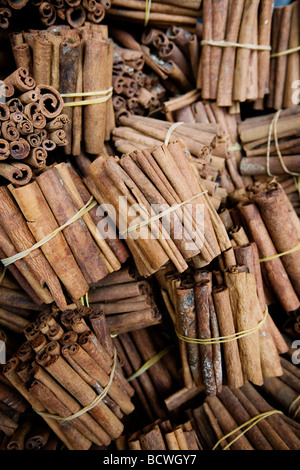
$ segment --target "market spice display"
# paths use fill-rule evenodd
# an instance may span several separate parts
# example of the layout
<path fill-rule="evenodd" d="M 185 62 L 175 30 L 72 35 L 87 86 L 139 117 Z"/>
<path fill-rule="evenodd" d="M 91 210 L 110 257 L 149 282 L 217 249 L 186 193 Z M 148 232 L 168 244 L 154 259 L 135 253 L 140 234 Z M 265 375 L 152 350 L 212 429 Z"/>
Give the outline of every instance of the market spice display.
<path fill-rule="evenodd" d="M 137 464 L 137 450 L 167 452 L 231 450 L 300 450 L 300 108 L 300 0 L 279 3 L 274 0 L 169 0 L 159 1 L 129 0 L 1 0 L 0 9 L 0 450 L 103 451 L 110 452 L 104 464 Z M 122 458 L 122 451 L 130 452 L 131 457 Z"/>

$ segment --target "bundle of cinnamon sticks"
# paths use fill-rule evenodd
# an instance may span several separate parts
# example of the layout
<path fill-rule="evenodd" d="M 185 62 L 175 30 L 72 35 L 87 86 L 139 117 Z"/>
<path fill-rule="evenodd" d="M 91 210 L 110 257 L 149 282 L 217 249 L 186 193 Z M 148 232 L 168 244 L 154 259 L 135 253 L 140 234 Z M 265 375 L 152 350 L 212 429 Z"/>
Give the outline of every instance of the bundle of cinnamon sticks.
<path fill-rule="evenodd" d="M 296 175 L 300 172 L 299 163 L 299 136 L 300 106 L 293 106 L 276 113 L 267 114 L 248 118 L 239 123 L 238 129 L 240 141 L 245 155 L 240 162 L 240 170 L 243 175 L 255 176 L 259 175 L 272 176 L 291 176 Z"/>
<path fill-rule="evenodd" d="M 63 112 L 63 101 L 56 89 L 43 83 L 37 84 L 26 68 L 19 67 L 1 82 L 1 128 L 0 151 L 0 176 L 21 187 L 31 181 L 32 177 L 46 167 L 48 154 L 55 149 L 66 145 L 67 141 L 64 127 L 69 122 L 68 118 Z"/>
<path fill-rule="evenodd" d="M 220 270 L 209 271 L 204 269 L 180 274 L 169 272 L 158 276 L 161 286 L 163 295 L 179 341 L 182 371 L 185 387 L 191 390 L 195 386 L 204 390 L 207 395 L 214 396 L 221 392 L 224 384 L 233 389 L 238 388 L 248 381 L 261 386 L 264 378 L 280 376 L 282 372 L 279 355 L 287 351 L 287 347 L 280 333 L 266 309 L 265 299 L 260 300 L 261 284 L 261 273 L 255 245 L 240 246 L 223 252 L 219 259 Z"/>
<path fill-rule="evenodd" d="M 299 219 L 291 203 L 284 190 L 278 181 L 274 180 L 268 183 L 262 182 L 256 182 L 246 190 L 236 194 L 236 207 L 232 212 L 233 226 L 229 231 L 230 235 L 238 245 L 244 243 L 255 242 L 257 246 L 264 283 L 264 289 L 269 304 L 278 303 L 285 313 L 296 312 L 299 308 L 299 281 L 298 268 L 299 246 Z"/>
<path fill-rule="evenodd" d="M 299 51 L 299 26 L 300 2 L 297 0 L 286 5 L 274 8 L 272 20 L 271 39 L 272 51 L 270 64 L 269 87 L 269 93 L 266 97 L 264 103 L 265 107 L 277 110 L 287 108 L 299 104 L 299 88 L 298 84 L 299 78 L 299 62 L 300 58 Z"/>
<path fill-rule="evenodd" d="M 226 245 L 226 240 L 223 240 L 224 227 L 206 192 L 197 179 L 187 157 L 189 153 L 184 144 L 178 141 L 150 149 L 130 152 L 119 157 L 109 157 L 101 156 L 94 160 L 88 168 L 89 177 L 84 180 L 89 188 L 90 180 L 97 188 L 96 200 L 100 203 L 108 203 L 108 214 L 112 213 L 117 220 L 117 225 L 132 255 L 138 271 L 143 278 L 153 274 L 170 260 L 180 273 L 188 268 L 187 260 L 191 260 L 199 266 L 208 265 L 220 252 L 220 245 Z"/>
<path fill-rule="evenodd" d="M 94 25 L 86 22 L 83 26 L 75 29 L 61 26 L 51 26 L 45 30 L 30 30 L 26 32 L 12 33 L 10 37 L 13 55 L 18 66 L 25 66 L 32 71 L 33 77 L 37 84 L 50 85 L 61 93 L 63 97 L 63 109 L 68 118 L 65 128 L 67 143 L 64 148 L 66 155 L 79 155 L 81 150 L 94 155 L 100 154 L 103 150 L 104 141 L 109 140 L 111 131 L 115 124 L 114 113 L 112 102 L 112 80 L 113 42 L 108 39 L 108 29 L 106 25 Z"/>
<path fill-rule="evenodd" d="M 41 416 L 52 430 L 68 449 L 88 450 L 93 443 L 99 446 L 107 446 L 123 432 L 124 426 L 122 422 L 123 417 L 133 411 L 134 407 L 131 401 L 133 389 L 125 379 L 111 339 L 105 317 L 98 312 L 85 307 L 62 312 L 57 309 L 51 313 L 43 311 L 24 331 L 26 340 L 4 367 L 3 372 L 5 377 L 29 403 L 37 414 Z"/>
<path fill-rule="evenodd" d="M 107 18 L 120 21 L 138 23 L 165 28 L 171 25 L 176 25 L 195 30 L 196 26 L 197 18 L 201 16 L 200 8 L 203 0 L 193 0 L 185 1 L 183 5 L 177 0 L 164 0 L 161 2 L 156 1 L 149 4 L 143 0 L 132 0 L 128 1 L 122 0 L 111 0 L 111 5 L 107 12 Z"/>
<path fill-rule="evenodd" d="M 148 451 L 153 450 L 168 451 L 176 451 L 189 450 L 196 451 L 203 450 L 197 438 L 196 432 L 193 428 L 192 423 L 188 420 L 181 424 L 174 424 L 169 420 L 162 420 L 160 419 L 138 431 L 132 434 L 120 436 L 116 441 L 116 449 L 120 451 L 125 450 L 144 450 Z"/>
<path fill-rule="evenodd" d="M 167 340 L 165 336 L 166 329 L 158 326 L 151 326 L 137 331 L 133 331 L 129 333 L 123 333 L 113 338 L 113 343 L 117 350 L 122 363 L 122 368 L 125 376 L 135 391 L 135 395 L 132 400 L 135 406 L 134 416 L 137 423 L 143 425 L 147 422 L 152 422 L 158 418 L 164 419 L 167 415 L 167 408 L 163 400 L 173 393 L 182 381 L 178 368 L 178 356 L 171 340 Z"/>
<path fill-rule="evenodd" d="M 141 279 L 136 275 L 134 267 L 126 266 L 115 272 L 106 276 L 103 280 L 92 286 L 89 292 L 88 299 L 89 305 L 93 308 L 104 312 L 111 334 L 115 335 L 145 328 L 162 322 L 162 316 L 155 299 L 153 289 L 153 283 L 149 280 Z"/>
<path fill-rule="evenodd" d="M 226 387 L 217 397 L 206 397 L 204 403 L 190 411 L 195 423 L 195 430 L 203 449 L 208 450 L 230 449 L 235 450 L 300 450 L 299 424 L 285 415 L 280 409 L 276 409 L 272 404 L 263 397 L 262 391 L 248 383 L 233 391 Z"/>
<path fill-rule="evenodd" d="M 262 100 L 269 90 L 269 69 L 271 45 L 271 31 L 273 0 L 255 0 L 227 1 L 203 0 L 203 36 L 200 62 L 198 73 L 197 88 L 201 90 L 203 99 L 216 100 L 218 106 L 235 107 L 244 102 Z"/>
<path fill-rule="evenodd" d="M 101 220 L 105 217 L 102 211 L 99 212 L 95 202 L 91 207 L 92 196 L 76 172 L 65 163 L 60 163 L 38 176 L 35 181 L 22 187 L 4 186 L 0 188 L 1 195 L 0 224 L 2 259 L 10 257 L 8 268 L 36 304 L 51 304 L 54 300 L 56 305 L 64 311 L 67 307 L 67 296 L 75 303 L 88 292 L 90 284 L 96 283 L 110 273 L 120 269 L 122 263 L 128 258 L 129 254 L 111 225 L 107 233 L 99 229 Z M 21 259 L 10 258 L 18 253 L 23 254 Z M 81 215 L 80 210 L 85 208 L 91 209 Z M 36 242 L 41 242 L 41 246 L 36 247 Z"/>

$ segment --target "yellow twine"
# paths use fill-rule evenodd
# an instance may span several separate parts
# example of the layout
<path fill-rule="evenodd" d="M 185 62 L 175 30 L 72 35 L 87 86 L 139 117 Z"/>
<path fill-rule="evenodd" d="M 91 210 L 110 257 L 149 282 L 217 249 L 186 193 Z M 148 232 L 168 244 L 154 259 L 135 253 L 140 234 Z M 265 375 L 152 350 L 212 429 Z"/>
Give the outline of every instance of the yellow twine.
<path fill-rule="evenodd" d="M 5 332 L 6 331 L 0 330 L 0 339 L 2 342 L 0 350 L 0 352 L 1 354 L 4 348 L 5 348 L 5 344 L 7 340 L 7 336 Z"/>
<path fill-rule="evenodd" d="M 299 199 L 300 197 L 300 175 L 298 176 L 294 176 L 294 183 L 296 187 L 299 194 Z"/>
<path fill-rule="evenodd" d="M 7 266 L 25 257 L 31 253 L 31 252 L 40 247 L 49 241 L 60 232 L 64 229 L 71 224 L 76 221 L 84 215 L 90 210 L 97 205 L 97 201 L 93 201 L 93 197 L 91 197 L 87 203 L 68 221 L 63 225 L 59 227 L 50 234 L 44 237 L 38 242 L 31 247 L 11 257 L 7 258 L 1 259 L 2 265 Z"/>
<path fill-rule="evenodd" d="M 187 200 L 172 206 L 166 210 L 148 219 L 143 221 L 140 223 L 130 227 L 126 230 L 120 233 L 120 237 L 126 234 L 136 230 L 137 229 L 147 225 L 154 221 L 155 221 L 172 212 L 176 210 L 182 206 L 192 201 L 202 195 L 207 193 L 209 191 L 205 190 L 198 194 Z"/>
<path fill-rule="evenodd" d="M 93 96 L 102 95 L 100 96 L 102 97 L 89 100 L 77 101 L 64 103 L 64 107 L 77 106 L 102 103 L 107 101 L 112 97 L 113 91 L 113 87 L 110 87 L 109 89 L 102 91 L 87 92 L 79 93 L 74 93 L 62 94 L 60 95 L 64 98 L 72 98 L 89 96 Z"/>
<path fill-rule="evenodd" d="M 244 48 L 252 50 L 260 50 L 271 51 L 271 46 L 264 45 L 248 44 L 244 44 L 233 42 L 223 40 L 219 41 L 215 41 L 211 39 L 212 40 L 203 40 L 201 41 L 201 45 L 206 45 L 222 47 L 231 47 Z"/>
<path fill-rule="evenodd" d="M 279 57 L 296 52 L 300 50 L 300 46 L 298 46 L 296 47 L 282 51 L 277 53 L 271 54 L 271 56 L 269 57 L 274 58 Z"/>
<path fill-rule="evenodd" d="M 173 124 L 172 124 L 170 128 L 169 128 L 167 133 L 166 136 L 164 144 L 167 145 L 169 144 L 169 142 L 172 132 L 179 126 L 185 123 L 183 122 L 177 122 Z"/>
<path fill-rule="evenodd" d="M 85 295 L 80 298 L 82 306 L 85 306 L 85 303 L 88 308 L 89 306 L 88 291 Z"/>
<path fill-rule="evenodd" d="M 291 172 L 286 166 L 283 159 L 282 155 L 280 151 L 277 132 L 277 125 L 280 114 L 282 110 L 278 110 L 275 114 L 271 122 L 269 129 L 267 148 L 267 172 L 270 177 L 276 177 L 278 176 L 272 174 L 270 170 L 270 150 L 272 134 L 273 129 L 274 127 L 274 139 L 278 158 L 279 158 L 282 167 L 285 172 L 286 173 L 292 176 L 299 176 L 299 174 L 294 172 Z"/>
<path fill-rule="evenodd" d="M 260 327 L 262 326 L 266 319 L 268 314 L 268 306 L 266 306 L 263 319 L 254 327 L 250 329 L 235 333 L 231 335 L 220 337 L 214 338 L 200 339 L 196 338 L 196 339 L 188 337 L 181 335 L 177 330 L 176 333 L 178 338 L 188 343 L 198 344 L 202 345 L 213 344 L 217 344 L 230 342 L 241 338 L 249 335 L 259 330 Z"/>
<path fill-rule="evenodd" d="M 146 0 L 145 3 L 145 17 L 144 26 L 147 26 L 150 18 L 151 2 L 151 0 Z"/>
<path fill-rule="evenodd" d="M 289 407 L 288 411 L 288 415 L 291 415 L 292 411 L 292 409 L 300 399 L 300 395 L 298 395 L 298 397 L 294 400 L 293 401 Z M 293 414 L 292 418 L 295 419 L 297 415 L 300 411 L 300 404 L 296 409 L 294 413 Z"/>
<path fill-rule="evenodd" d="M 229 146 L 228 151 L 237 151 L 242 150 L 242 146 L 237 142 Z"/>
<path fill-rule="evenodd" d="M 219 444 L 238 431 L 239 431 L 246 426 L 248 426 L 245 430 L 241 432 L 238 436 L 226 445 L 222 450 L 226 450 L 235 442 L 249 430 L 254 426 L 260 421 L 274 414 L 283 414 L 283 412 L 279 410 L 271 410 L 256 416 L 252 418 L 224 436 L 220 439 L 218 441 L 211 450 L 215 450 Z"/>
<path fill-rule="evenodd" d="M 0 278 L 0 285 L 2 283 L 6 273 L 7 267 L 8 266 L 5 266 Z"/>
<path fill-rule="evenodd" d="M 264 258 L 263 258 L 258 261 L 263 262 L 271 261 L 271 260 L 279 258 L 285 255 L 291 254 L 299 250 L 300 248 L 300 241 L 295 247 L 291 249 L 284 252 L 280 253 Z"/>
<path fill-rule="evenodd" d="M 144 363 L 138 370 L 129 377 L 128 376 L 127 381 L 131 381 L 136 378 L 138 377 L 146 371 L 163 357 L 171 350 L 174 345 L 170 345 L 165 348 L 157 354 Z"/>
<path fill-rule="evenodd" d="M 114 353 L 114 360 L 108 384 L 106 386 L 99 395 L 95 398 L 91 404 L 81 409 L 77 412 L 67 417 L 62 417 L 57 415 L 53 415 L 45 412 L 40 412 L 35 410 L 39 415 L 57 420 L 58 421 L 69 421 L 81 416 L 83 414 L 89 411 L 101 402 L 108 392 L 113 380 L 117 362 L 117 352 L 115 348 Z"/>

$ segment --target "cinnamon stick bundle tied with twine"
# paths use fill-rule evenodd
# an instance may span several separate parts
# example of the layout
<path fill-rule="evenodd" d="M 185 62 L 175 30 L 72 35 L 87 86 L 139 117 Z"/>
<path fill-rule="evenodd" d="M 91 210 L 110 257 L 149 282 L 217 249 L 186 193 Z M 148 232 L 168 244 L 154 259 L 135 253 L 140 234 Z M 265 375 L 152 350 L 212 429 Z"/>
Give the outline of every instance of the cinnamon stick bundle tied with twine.
<path fill-rule="evenodd" d="M 170 259 L 181 273 L 187 268 L 187 260 L 195 257 L 194 262 L 207 264 L 219 254 L 220 250 L 218 240 L 221 236 L 222 224 L 217 218 L 217 214 L 197 180 L 185 155 L 184 147 L 179 142 L 160 146 L 154 149 L 129 153 L 119 158 L 99 156 L 89 167 L 88 171 L 104 200 L 110 204 L 109 209 L 117 214 L 120 236 L 125 238 L 127 246 L 131 252 L 140 275 L 146 277 L 154 273 Z M 192 208 L 196 209 L 195 203 L 203 213 L 204 226 L 202 231 L 199 224 L 194 224 L 195 218 L 192 214 Z M 182 213 L 177 210 L 189 204 Z M 138 208 L 138 218 L 132 211 Z M 183 212 L 187 215 L 182 219 Z M 195 234 L 191 235 L 194 228 Z"/>
<path fill-rule="evenodd" d="M 235 390 L 224 387 L 223 391 L 216 397 L 207 397 L 201 405 L 192 410 L 192 416 L 194 420 L 194 427 L 201 444 L 205 450 L 299 450 L 300 443 L 299 438 L 299 430 L 296 422 L 286 416 L 280 408 L 274 407 L 273 402 L 260 393 L 252 384 L 248 383 Z"/>
<path fill-rule="evenodd" d="M 232 389 L 238 388 L 248 381 L 261 386 L 265 377 L 276 377 L 282 374 L 279 354 L 287 352 L 287 346 L 269 314 L 265 298 L 261 298 L 261 275 L 258 256 L 252 245 L 246 245 L 237 250 L 228 250 L 219 257 L 220 271 L 192 270 L 180 275 L 174 272 L 158 275 L 164 300 L 178 338 L 181 358 L 182 373 L 185 387 L 192 390 L 194 386 L 198 387 L 211 397 L 217 395 L 225 384 Z"/>
<path fill-rule="evenodd" d="M 268 91 L 268 78 L 271 47 L 271 24 L 273 4 L 273 0 L 267 0 L 262 2 L 249 0 L 234 2 L 226 0 L 220 2 L 212 0 L 203 0 L 203 33 L 201 54 L 198 72 L 197 88 L 202 89 L 202 98 L 216 100 L 219 106 L 226 106 L 234 108 L 238 104 L 247 101 L 255 101 L 263 99 Z"/>
<path fill-rule="evenodd" d="M 286 175 L 296 177 L 299 175 L 298 155 L 299 153 L 298 130 L 299 122 L 299 110 L 297 105 L 274 113 L 246 119 L 239 124 L 239 133 L 241 144 L 247 156 L 240 161 L 240 170 L 243 175 L 251 175 L 281 176 Z"/>
<path fill-rule="evenodd" d="M 27 69 L 21 66 L 3 80 L 1 95 L 3 101 L 1 105 L 1 137 L 0 176 L 14 184 L 21 186 L 26 185 L 32 178 L 46 167 L 48 154 L 52 151 L 67 144 L 66 133 L 64 129 L 68 122 L 68 117 L 63 112 L 63 100 L 57 90 L 50 86 L 42 83 L 38 85 Z"/>
<path fill-rule="evenodd" d="M 12 186 L 2 187 L 1 226 L 3 233 L 1 248 L 6 255 L 2 260 L 7 267 L 13 264 L 18 268 L 22 266 L 21 272 L 39 299 L 44 303 L 50 303 L 54 300 L 62 310 L 66 309 L 67 301 L 62 288 L 63 284 L 71 300 L 76 302 L 88 292 L 90 284 L 96 283 L 110 273 L 118 270 L 129 254 L 124 251 L 122 243 L 115 234 L 114 244 L 109 244 L 104 235 L 97 227 L 98 221 L 96 203 L 91 195 L 75 171 L 65 163 L 61 163 L 46 171 L 37 177 L 35 181 L 25 186 L 17 188 Z M 15 214 L 14 223 L 9 222 L 12 213 Z M 23 267 L 24 262 L 28 267 L 28 275 Z M 24 234 L 21 242 L 18 233 Z"/>
<path fill-rule="evenodd" d="M 272 20 L 271 38 L 272 50 L 270 65 L 269 82 L 269 93 L 266 97 L 265 102 L 265 107 L 277 110 L 288 108 L 299 104 L 299 94 L 297 85 L 299 78 L 299 37 L 299 2 L 295 1 L 288 5 L 281 6 L 274 8 Z"/>
<path fill-rule="evenodd" d="M 88 22 L 73 28 L 50 27 L 45 30 L 34 30 L 30 32 L 14 33 L 10 36 L 12 50 L 16 63 L 24 67 L 24 62 L 31 67 L 33 76 L 37 84 L 43 83 L 51 86 L 61 93 L 63 100 L 63 110 L 68 119 L 65 129 L 66 137 L 68 141 L 64 148 L 66 155 L 80 155 L 81 151 L 85 151 L 96 156 L 103 151 L 104 142 L 110 138 L 110 133 L 115 124 L 115 120 L 112 99 L 113 42 L 108 38 L 108 26 L 99 24 L 93 25 Z M 19 53 L 16 43 L 27 48 L 28 52 L 26 58 Z"/>
<path fill-rule="evenodd" d="M 267 288 L 265 292 L 270 293 L 269 304 L 278 302 L 285 312 L 296 312 L 299 308 L 298 278 L 296 264 L 299 248 L 299 218 L 290 200 L 279 182 L 273 180 L 269 182 L 257 182 L 240 193 L 236 200 L 239 223 L 244 232 L 244 239 L 253 242 L 257 245 L 264 283 Z"/>
<path fill-rule="evenodd" d="M 134 408 L 131 402 L 133 390 L 124 377 L 109 334 L 105 318 L 101 319 L 102 342 L 88 320 L 94 311 L 86 307 L 65 312 L 41 313 L 29 328 L 25 328 L 24 333 L 31 352 L 30 356 L 21 363 L 17 354 L 4 366 L 4 375 L 8 380 L 26 399 L 36 413 L 40 415 L 69 450 L 88 450 L 93 443 L 100 446 L 107 446 L 122 433 L 124 427 L 122 421 L 124 415 L 132 412 Z M 27 366 L 30 375 L 20 374 L 22 364 Z"/>

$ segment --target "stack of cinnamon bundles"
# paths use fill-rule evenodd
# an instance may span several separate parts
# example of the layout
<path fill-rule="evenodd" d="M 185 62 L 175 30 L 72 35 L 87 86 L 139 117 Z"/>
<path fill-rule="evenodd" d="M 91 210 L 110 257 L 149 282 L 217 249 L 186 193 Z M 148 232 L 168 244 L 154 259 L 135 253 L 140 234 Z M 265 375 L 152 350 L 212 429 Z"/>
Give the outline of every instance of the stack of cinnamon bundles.
<path fill-rule="evenodd" d="M 63 112 L 63 100 L 55 88 L 45 84 L 37 84 L 26 68 L 19 67 L 1 82 L 1 101 L 0 105 L 1 109 L 0 165 L 0 176 L 13 183 L 21 186 L 30 182 L 35 173 L 41 171 L 46 167 L 48 154 L 58 147 L 65 146 L 67 142 L 66 133 L 64 129 L 69 120 Z"/>
<path fill-rule="evenodd" d="M 108 329 L 104 316 L 91 309 L 83 307 L 75 310 L 57 311 L 52 313 L 42 312 L 24 331 L 26 340 L 14 355 L 6 364 L 3 371 L 5 377 L 43 419 L 69 450 L 88 450 L 93 443 L 99 446 L 108 446 L 112 439 L 116 439 L 122 434 L 124 427 L 122 420 L 124 415 L 131 413 L 134 407 L 131 401 L 133 390 L 124 377 Z"/>
<path fill-rule="evenodd" d="M 300 92 L 300 0 L 213 0 L 34 0 L 0 0 L 0 192 L 0 450 L 89 450 L 88 459 L 97 450 L 98 463 L 123 463 L 121 453 L 133 453 L 132 466 L 139 458 L 138 449 L 167 458 L 154 463 L 172 463 L 173 454 L 196 456 L 203 450 L 300 450 Z"/>
<path fill-rule="evenodd" d="M 113 42 L 108 39 L 108 30 L 106 25 L 94 25 L 86 24 L 80 28 L 75 29 L 59 27 L 50 27 L 45 30 L 34 30 L 26 32 L 12 33 L 11 38 L 12 51 L 17 65 L 32 71 L 32 75 L 37 84 L 50 85 L 57 90 L 63 96 L 64 112 L 68 117 L 68 122 L 65 127 L 67 144 L 64 148 L 66 154 L 80 155 L 81 149 L 92 155 L 102 153 L 104 141 L 109 139 L 111 131 L 115 124 L 112 100 L 112 80 Z M 87 105 L 92 102 L 92 106 Z"/>

